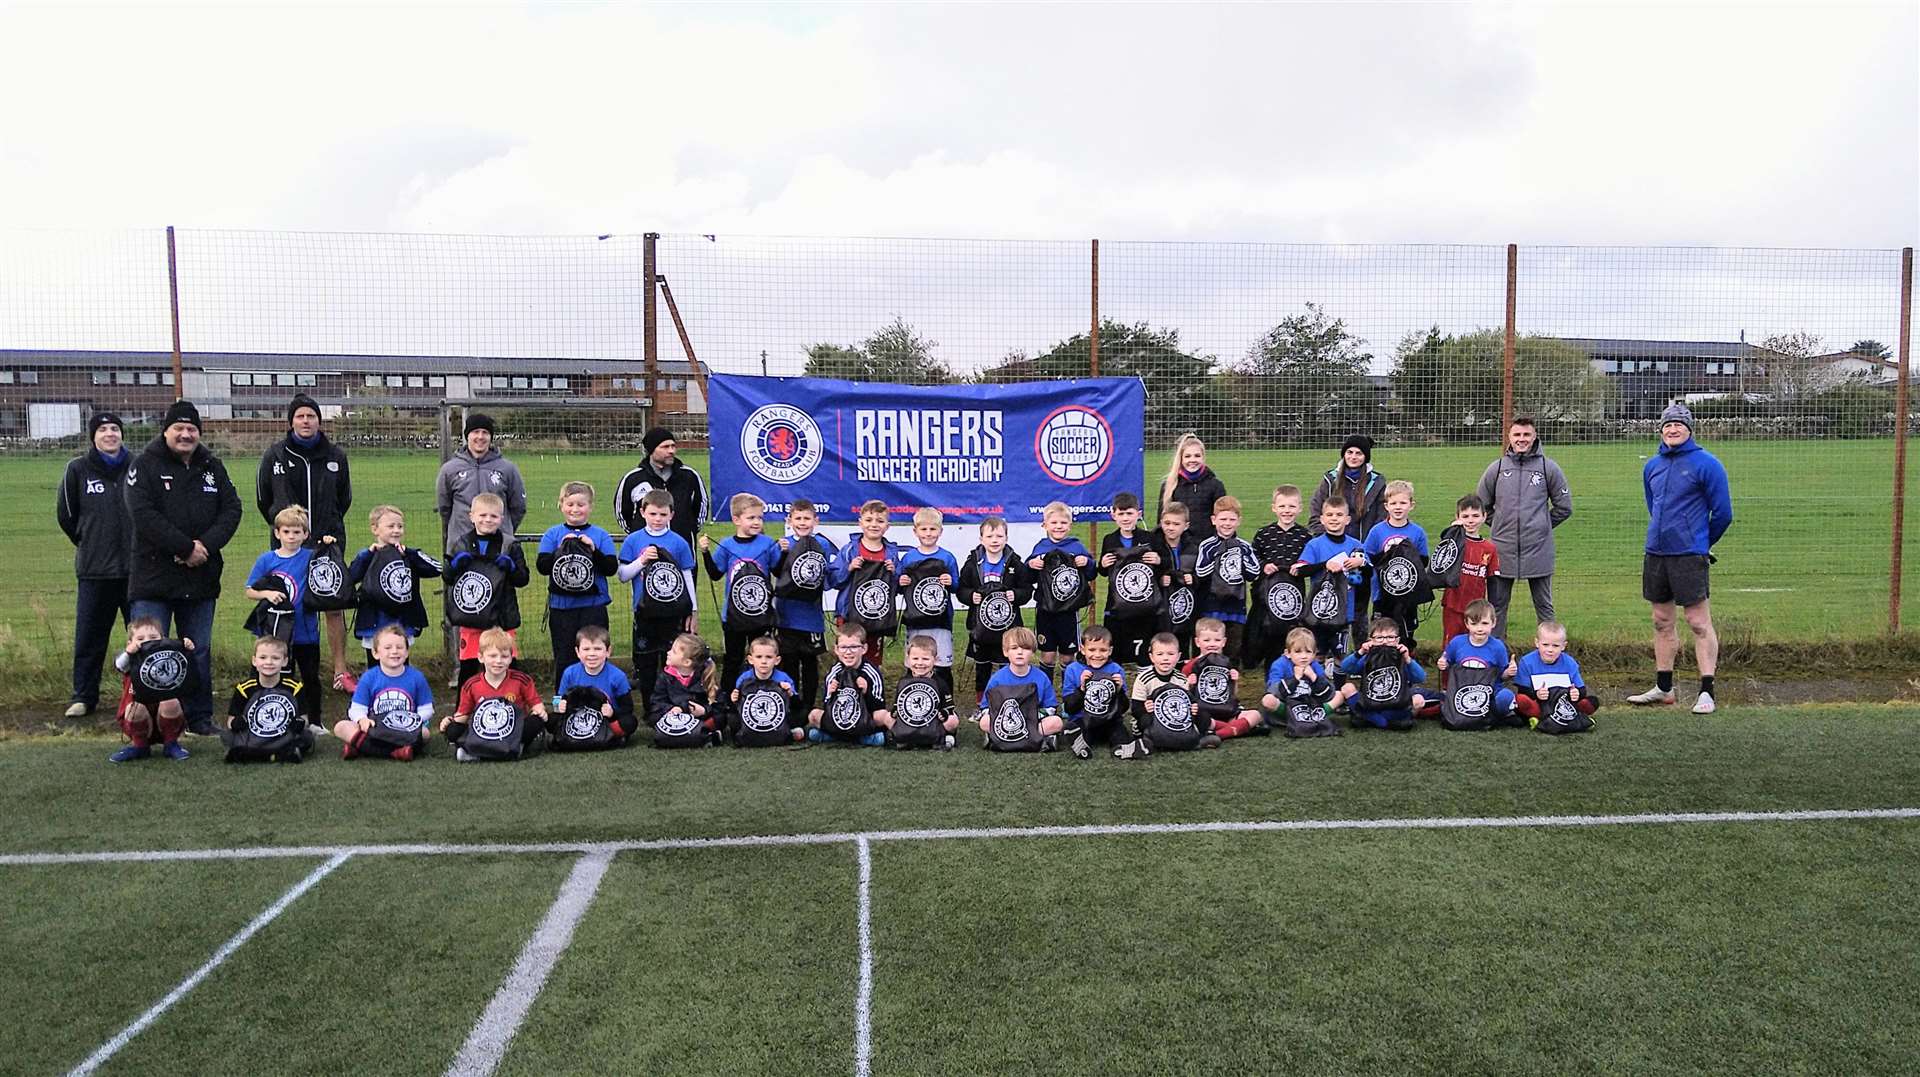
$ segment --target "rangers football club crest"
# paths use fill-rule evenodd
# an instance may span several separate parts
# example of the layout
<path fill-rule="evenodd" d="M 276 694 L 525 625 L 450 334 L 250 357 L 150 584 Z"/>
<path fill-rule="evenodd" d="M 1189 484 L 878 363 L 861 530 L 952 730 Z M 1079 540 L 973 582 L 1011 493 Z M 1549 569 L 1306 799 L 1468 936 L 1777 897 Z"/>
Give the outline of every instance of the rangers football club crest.
<path fill-rule="evenodd" d="M 1244 579 L 1241 550 L 1237 546 L 1226 549 L 1221 555 L 1216 571 L 1220 581 L 1230 585 L 1239 585 Z"/>
<path fill-rule="evenodd" d="M 1226 705 L 1232 698 L 1233 693 L 1228 667 L 1219 665 L 1206 665 L 1199 668 L 1197 675 L 1196 692 L 1202 703 L 1217 706 Z"/>
<path fill-rule="evenodd" d="M 837 688 L 826 710 L 826 717 L 833 727 L 843 733 L 850 733 L 859 728 L 866 716 L 860 692 L 856 687 L 849 685 Z"/>
<path fill-rule="evenodd" d="M 151 692 L 162 695 L 178 691 L 185 684 L 190 666 L 185 652 L 171 648 L 154 650 L 142 659 L 137 668 L 136 677 Z"/>
<path fill-rule="evenodd" d="M 1387 594 L 1398 597 L 1411 594 L 1419 580 L 1419 568 L 1412 558 L 1402 555 L 1388 557 L 1381 570 L 1381 589 Z"/>
<path fill-rule="evenodd" d="M 916 728 L 924 728 L 936 722 L 940 708 L 940 699 L 938 691 L 933 685 L 917 682 L 903 685 L 896 700 L 896 715 L 904 724 Z"/>
<path fill-rule="evenodd" d="M 469 615 L 477 615 L 491 607 L 494 595 L 494 581 L 485 574 L 475 571 L 466 571 L 461 574 L 454 584 L 452 600 L 456 610 Z"/>
<path fill-rule="evenodd" d="M 1001 741 L 1016 742 L 1023 740 L 1027 734 L 1027 721 L 1026 714 L 1021 702 L 1018 698 L 1003 699 L 992 715 L 993 735 Z"/>
<path fill-rule="evenodd" d="M 1433 547 L 1429 561 L 1430 571 L 1437 575 L 1444 574 L 1450 571 L 1460 555 L 1460 548 L 1457 542 L 1449 538 L 1443 540 Z"/>
<path fill-rule="evenodd" d="M 765 576 L 742 574 L 734 580 L 730 594 L 732 603 L 740 613 L 750 616 L 764 615 L 771 606 L 772 597 Z"/>
<path fill-rule="evenodd" d="M 505 739 L 513 732 L 516 722 L 517 713 L 513 704 L 505 699 L 495 697 L 482 700 L 476 706 L 470 720 L 469 732 L 483 739 L 497 741 Z"/>
<path fill-rule="evenodd" d="M 1153 594 L 1155 583 L 1153 567 L 1142 562 L 1134 561 L 1120 567 L 1112 576 L 1112 587 L 1117 595 L 1129 602 L 1138 603 L 1148 601 Z"/>
<path fill-rule="evenodd" d="M 698 718 L 677 706 L 661 716 L 656 725 L 656 732 L 666 736 L 679 737 L 691 734 L 700 723 Z"/>
<path fill-rule="evenodd" d="M 1115 713 L 1120 689 L 1110 677 L 1096 676 L 1088 680 L 1082 692 L 1082 712 L 1085 717 L 1097 719 L 1106 719 Z"/>
<path fill-rule="evenodd" d="M 382 567 L 378 575 L 378 585 L 385 597 L 394 604 L 403 605 L 411 601 L 414 595 L 415 579 L 411 565 L 402 558 L 391 561 Z"/>
<path fill-rule="evenodd" d="M 564 735 L 571 740 L 586 741 L 592 740 L 598 735 L 604 720 L 603 715 L 596 709 L 580 707 L 572 709 L 567 713 L 563 728 Z"/>
<path fill-rule="evenodd" d="M 1169 595 L 1168 602 L 1169 620 L 1176 625 L 1184 624 L 1191 620 L 1194 612 L 1195 597 L 1191 589 L 1183 587 L 1175 590 Z"/>
<path fill-rule="evenodd" d="M 893 597 L 886 581 L 878 579 L 871 579 L 863 582 L 855 588 L 851 600 L 854 611 L 861 619 L 872 620 L 883 618 L 888 612 Z"/>
<path fill-rule="evenodd" d="M 570 594 L 585 594 L 596 590 L 596 574 L 592 556 L 577 549 L 559 553 L 551 564 L 550 579 L 557 588 Z M 578 543 L 569 542 L 562 545 L 578 546 Z"/>
<path fill-rule="evenodd" d="M 1335 588 L 1324 587 L 1315 589 L 1312 601 L 1311 610 L 1313 616 L 1323 622 L 1338 616 L 1340 598 Z"/>
<path fill-rule="evenodd" d="M 1184 732 L 1194 727 L 1194 704 L 1191 696 L 1183 690 L 1157 692 L 1150 704 L 1154 719 L 1161 728 L 1172 733 Z"/>
<path fill-rule="evenodd" d="M 1365 675 L 1363 685 L 1363 693 L 1370 702 L 1390 703 L 1398 699 L 1402 694 L 1404 682 L 1401 667 L 1388 665 L 1369 670 Z"/>
<path fill-rule="evenodd" d="M 1047 574 L 1047 585 L 1049 591 L 1058 602 L 1065 603 L 1072 602 L 1078 594 L 1083 583 L 1079 568 L 1067 563 L 1055 565 Z"/>
<path fill-rule="evenodd" d="M 1299 619 L 1302 611 L 1303 601 L 1300 589 L 1287 580 L 1277 580 L 1269 586 L 1266 596 L 1267 609 L 1272 618 L 1279 621 L 1294 621 Z"/>
<path fill-rule="evenodd" d="M 987 595 L 977 609 L 977 620 L 981 627 L 989 631 L 1002 632 L 1013 626 L 1016 620 L 1016 611 L 1012 604 L 1005 596 L 1004 592 L 995 592 Z"/>
<path fill-rule="evenodd" d="M 293 697 L 285 692 L 268 690 L 249 699 L 244 715 L 247 728 L 257 739 L 268 740 L 284 735 L 291 726 L 297 714 L 297 704 Z"/>
<path fill-rule="evenodd" d="M 750 692 L 742 698 L 740 710 L 740 721 L 745 728 L 757 733 L 773 733 L 788 723 L 788 708 L 785 693 L 775 690 Z"/>
<path fill-rule="evenodd" d="M 1477 719 L 1487 717 L 1491 710 L 1493 695 L 1492 686 L 1476 684 L 1461 687 L 1453 694 L 1453 709 L 1462 717 L 1468 719 Z"/>
<path fill-rule="evenodd" d="M 669 560 L 658 559 L 649 563 L 643 575 L 644 587 L 649 598 L 660 603 L 676 603 L 685 596 L 685 582 L 680 567 Z"/>
<path fill-rule="evenodd" d="M 916 612 L 926 616 L 937 616 L 950 610 L 948 592 L 945 586 L 940 583 L 937 577 L 927 577 L 916 582 L 910 593 L 910 599 Z"/>

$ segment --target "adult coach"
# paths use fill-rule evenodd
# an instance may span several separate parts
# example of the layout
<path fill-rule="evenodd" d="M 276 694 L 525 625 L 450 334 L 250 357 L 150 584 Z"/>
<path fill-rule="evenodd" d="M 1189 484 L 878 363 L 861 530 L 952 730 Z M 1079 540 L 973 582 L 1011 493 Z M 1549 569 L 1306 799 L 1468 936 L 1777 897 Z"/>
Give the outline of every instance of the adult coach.
<path fill-rule="evenodd" d="M 1692 632 L 1701 688 L 1692 713 L 1705 715 L 1715 711 L 1713 693 L 1718 644 L 1709 606 L 1710 551 L 1732 523 L 1733 513 L 1726 471 L 1721 463 L 1693 440 L 1693 417 L 1688 407 L 1675 403 L 1661 413 L 1660 448 L 1643 470 L 1644 496 L 1650 516 L 1643 565 L 1643 597 L 1651 603 L 1656 664 L 1656 687 L 1628 698 L 1630 703 L 1643 705 L 1676 703 L 1672 672 L 1679 645 L 1675 620 L 1675 607 L 1679 605 Z"/>
<path fill-rule="evenodd" d="M 1324 474 L 1311 499 L 1306 527 L 1315 537 L 1323 533 L 1319 521 L 1322 508 L 1329 500 L 1338 497 L 1349 506 L 1349 522 L 1346 534 L 1363 543 L 1369 530 L 1384 518 L 1384 494 L 1387 481 L 1371 464 L 1372 437 L 1356 432 L 1342 440 L 1340 462 Z M 1369 566 L 1361 570 L 1362 579 L 1352 592 L 1354 614 L 1351 628 L 1355 649 L 1364 644 L 1368 636 L 1367 625 L 1373 569 Z"/>
<path fill-rule="evenodd" d="M 1572 516 L 1571 490 L 1559 465 L 1540 452 L 1534 419 L 1517 416 L 1508 427 L 1506 451 L 1486 468 L 1475 493 L 1485 504 L 1500 567 L 1488 580 L 1488 598 L 1496 610 L 1495 636 L 1506 639 L 1508 610 L 1516 580 L 1526 580 L 1538 622 L 1555 620 L 1552 585 L 1555 562 L 1554 530 Z"/>
<path fill-rule="evenodd" d="M 288 434 L 263 452 L 258 468 L 255 487 L 256 506 L 268 525 L 270 545 L 274 518 L 281 511 L 294 505 L 306 509 L 309 519 L 308 546 L 317 546 L 323 536 L 338 542 L 346 542 L 345 515 L 353 500 L 347 454 L 324 434 L 319 404 L 305 394 L 296 394 L 288 406 Z M 355 684 L 346 662 L 346 625 L 344 611 L 328 611 L 324 615 L 334 671 L 333 688 L 350 692 Z"/>
<path fill-rule="evenodd" d="M 1204 443 L 1196 434 L 1188 433 L 1177 439 L 1167 473 L 1162 482 L 1158 504 L 1153 506 L 1156 518 L 1160 508 L 1169 503 L 1180 503 L 1188 509 L 1188 533 L 1196 543 L 1214 536 L 1215 529 L 1211 519 L 1215 502 L 1227 494 L 1224 484 L 1206 464 Z"/>
<path fill-rule="evenodd" d="M 668 429 L 656 427 L 645 433 L 642 442 L 645 458 L 621 479 L 616 495 L 617 510 L 627 531 L 632 533 L 644 530 L 639 501 L 652 489 L 664 489 L 674 500 L 674 509 L 670 529 L 692 546 L 696 545 L 706 503 L 705 486 L 697 471 L 678 459 L 675 437 Z"/>
<path fill-rule="evenodd" d="M 123 444 L 123 427 L 118 415 L 101 410 L 89 418 L 90 449 L 68 463 L 56 501 L 56 520 L 75 547 L 76 601 L 71 701 L 64 714 L 71 719 L 92 713 L 99 703 L 99 684 L 106 653 L 110 647 L 116 618 L 123 624 L 127 619 L 128 547 L 131 529 L 121 487 L 132 455 Z"/>
<path fill-rule="evenodd" d="M 473 498 L 482 493 L 491 493 L 501 497 L 506 511 L 509 537 L 517 534 L 527 509 L 524 481 L 516 465 L 493 447 L 494 425 L 491 416 L 473 411 L 467 416 L 463 431 L 463 445 L 439 470 L 436 485 L 436 505 L 446 531 L 445 555 L 451 558 L 462 540 L 473 531 L 470 514 Z"/>
<path fill-rule="evenodd" d="M 223 564 L 221 550 L 234 537 L 243 508 L 222 461 L 201 443 L 201 419 L 194 403 L 179 399 L 165 412 L 161 433 L 128 467 L 123 490 L 133 532 L 127 585 L 132 619 L 153 618 L 175 637 L 192 642 L 191 659 L 197 682 L 185 705 L 188 730 L 199 735 L 212 735 L 211 635 Z"/>

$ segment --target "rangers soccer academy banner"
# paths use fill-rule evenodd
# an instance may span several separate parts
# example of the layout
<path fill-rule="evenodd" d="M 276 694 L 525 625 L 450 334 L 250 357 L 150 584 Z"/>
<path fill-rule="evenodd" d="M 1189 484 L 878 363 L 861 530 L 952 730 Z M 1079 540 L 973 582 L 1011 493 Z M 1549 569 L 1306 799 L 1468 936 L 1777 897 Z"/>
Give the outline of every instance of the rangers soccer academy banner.
<path fill-rule="evenodd" d="M 995 515 L 1014 521 L 1039 521 L 1045 504 L 1058 500 L 1070 505 L 1077 518 L 1107 514 L 1115 493 L 1142 491 L 1144 387 L 1136 378 L 1104 378 L 1006 384 L 918 386 L 805 378 L 714 375 L 709 379 L 713 519 L 726 520 L 730 496 L 747 491 L 767 501 L 769 518 L 782 518 L 794 498 L 814 501 L 822 520 L 856 521 L 860 502 L 875 498 L 886 501 L 897 518 L 931 505 L 953 524 Z"/>

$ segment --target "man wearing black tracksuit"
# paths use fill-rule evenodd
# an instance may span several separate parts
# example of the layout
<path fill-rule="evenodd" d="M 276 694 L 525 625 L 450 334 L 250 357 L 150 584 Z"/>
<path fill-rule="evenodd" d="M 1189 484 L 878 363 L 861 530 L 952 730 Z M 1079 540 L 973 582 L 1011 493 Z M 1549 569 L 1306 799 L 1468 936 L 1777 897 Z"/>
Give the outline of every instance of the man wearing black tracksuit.
<path fill-rule="evenodd" d="M 99 681 L 115 623 L 127 621 L 128 546 L 132 533 L 121 487 L 132 455 L 122 442 L 123 427 L 117 414 L 96 412 L 89 420 L 89 451 L 69 462 L 58 493 L 55 512 L 59 525 L 75 547 L 76 607 L 72 693 L 66 717 L 81 717 L 97 709 L 99 699 Z"/>
<path fill-rule="evenodd" d="M 307 394 L 296 394 L 288 407 L 289 434 L 263 452 L 256 475 L 255 504 L 268 525 L 269 545 L 273 543 L 274 517 L 290 505 L 305 508 L 309 517 L 307 545 L 314 548 L 324 536 L 345 543 L 348 533 L 343 519 L 353 500 L 347 455 L 322 432 L 320 406 Z M 345 647 L 346 631 L 344 611 L 328 611 L 324 616 L 334 670 L 334 688 L 350 691 Z"/>

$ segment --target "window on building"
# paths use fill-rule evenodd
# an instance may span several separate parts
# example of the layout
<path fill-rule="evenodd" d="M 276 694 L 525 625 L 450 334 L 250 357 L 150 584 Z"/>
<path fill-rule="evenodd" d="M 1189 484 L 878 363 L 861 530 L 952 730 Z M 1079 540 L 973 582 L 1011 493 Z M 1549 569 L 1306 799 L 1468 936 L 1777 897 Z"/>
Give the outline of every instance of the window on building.
<path fill-rule="evenodd" d="M 568 379 L 563 377 L 557 377 L 552 379 L 551 383 L 553 390 L 567 390 L 569 387 Z"/>
<path fill-rule="evenodd" d="M 365 376 L 365 386 L 372 388 L 377 388 L 381 386 L 382 380 L 379 375 L 370 374 Z"/>
<path fill-rule="evenodd" d="M 687 387 L 687 378 L 676 378 L 671 379 L 670 386 L 670 390 L 676 392 L 684 392 Z"/>
<path fill-rule="evenodd" d="M 511 378 L 511 388 L 518 390 L 524 390 L 529 388 L 529 378 L 522 376 L 515 376 Z"/>
<path fill-rule="evenodd" d="M 305 387 L 317 386 L 317 376 L 312 374 L 299 374 L 296 379 L 297 385 Z"/>
<path fill-rule="evenodd" d="M 161 378 L 161 384 L 170 387 L 175 385 L 175 376 L 171 371 L 162 373 Z"/>
<path fill-rule="evenodd" d="M 1654 365 L 1656 372 L 1664 374 L 1669 372 L 1669 361 L 1657 361 Z"/>
<path fill-rule="evenodd" d="M 0 370 L 0 384 L 13 384 L 15 381 L 15 373 L 12 371 Z"/>
<path fill-rule="evenodd" d="M 510 381 L 508 377 L 504 376 L 491 377 L 491 387 L 496 390 L 507 390 L 510 386 Z"/>
<path fill-rule="evenodd" d="M 115 371 L 113 375 L 113 380 L 115 384 L 124 385 L 130 385 L 134 383 L 133 373 L 130 371 Z"/>
<path fill-rule="evenodd" d="M 424 376 L 408 376 L 406 379 L 407 386 L 411 388 L 423 388 L 425 384 Z"/>
<path fill-rule="evenodd" d="M 275 383 L 279 386 L 292 386 L 296 384 L 295 375 L 288 373 L 282 373 L 275 376 Z"/>
<path fill-rule="evenodd" d="M 110 373 L 103 371 L 93 371 L 90 375 L 90 381 L 92 385 L 99 386 L 107 385 L 111 383 L 111 377 Z"/>
<path fill-rule="evenodd" d="M 612 379 L 611 387 L 616 390 L 627 389 L 627 379 L 622 377 L 616 377 Z"/>
<path fill-rule="evenodd" d="M 446 380 L 445 376 L 434 375 L 427 377 L 427 385 L 431 388 L 445 388 L 446 384 Z"/>
<path fill-rule="evenodd" d="M 544 377 L 535 377 L 531 379 L 531 388 L 537 390 L 545 390 L 549 388 L 549 380 Z"/>
<path fill-rule="evenodd" d="M 386 387 L 391 388 L 403 388 L 405 381 L 404 376 L 396 375 L 390 375 L 385 378 Z"/>
<path fill-rule="evenodd" d="M 159 380 L 158 374 L 153 372 L 141 372 L 138 376 L 138 384 L 145 386 L 153 386 L 158 384 Z"/>
<path fill-rule="evenodd" d="M 251 386 L 252 382 L 252 375 L 245 373 L 235 373 L 230 376 L 230 383 L 235 386 Z"/>

